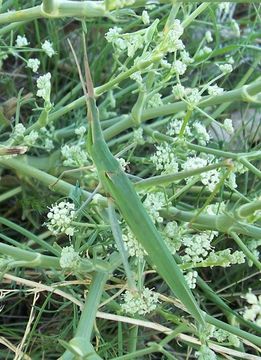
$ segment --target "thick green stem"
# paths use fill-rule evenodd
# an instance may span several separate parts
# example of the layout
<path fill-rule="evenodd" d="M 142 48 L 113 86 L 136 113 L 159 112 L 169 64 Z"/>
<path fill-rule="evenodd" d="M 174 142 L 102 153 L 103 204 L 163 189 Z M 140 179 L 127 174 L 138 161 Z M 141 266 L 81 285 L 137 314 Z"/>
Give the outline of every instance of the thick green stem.
<path fill-rule="evenodd" d="M 16 11 L 12 11 L 0 14 L 0 25 L 7 24 L 24 21 L 30 21 L 35 20 L 41 18 L 52 18 L 73 17 L 88 18 L 99 17 L 103 17 L 107 15 L 103 1 L 75 1 L 53 0 L 47 0 L 40 5 L 26 9 Z"/>
<path fill-rule="evenodd" d="M 168 207 L 168 209 L 161 211 L 162 215 L 167 219 L 173 219 L 182 221 L 186 222 L 190 222 L 194 220 L 193 224 L 196 228 L 198 226 L 202 227 L 202 225 L 205 229 L 216 230 L 226 233 L 234 232 L 239 233 L 255 238 L 261 238 L 261 229 L 255 226 L 243 223 L 238 222 L 233 214 L 222 214 L 213 216 L 211 215 L 203 215 L 201 214 L 197 216 L 197 212 L 191 211 L 183 211 L 178 209 L 174 207 Z"/>
<path fill-rule="evenodd" d="M 214 97 L 210 96 L 203 97 L 203 99 L 198 105 L 199 108 L 203 108 L 219 104 L 226 102 L 239 101 L 239 100 L 244 101 L 244 88 L 246 87 L 248 94 L 255 95 L 261 91 L 261 78 L 253 83 L 244 87 L 226 92 L 224 94 L 220 95 Z M 168 104 L 160 106 L 156 108 L 147 109 L 143 113 L 141 117 L 141 121 L 143 122 L 163 116 L 172 115 L 178 112 L 182 111 L 186 111 L 188 106 L 185 102 L 181 101 L 172 104 Z M 104 135 L 106 140 L 108 140 L 125 130 L 132 126 L 132 120 L 130 115 L 129 117 L 123 120 L 117 124 L 112 126 L 104 131 Z"/>
<path fill-rule="evenodd" d="M 261 200 L 257 200 L 252 202 L 251 203 L 240 206 L 238 210 L 237 211 L 238 216 L 241 218 L 245 218 L 253 216 L 255 216 L 255 212 L 261 212 Z"/>
<path fill-rule="evenodd" d="M 225 162 L 221 163 L 215 164 L 200 168 L 192 170 L 182 171 L 179 172 L 174 174 L 164 175 L 155 176 L 150 178 L 139 181 L 134 184 L 135 188 L 139 191 L 142 189 L 147 189 L 154 186 L 158 186 L 167 185 L 173 182 L 187 178 L 193 176 L 198 175 L 205 172 L 222 167 L 225 167 L 230 166 Z"/>
<path fill-rule="evenodd" d="M 28 262 L 25 267 L 50 268 L 60 269 L 59 258 L 50 256 L 43 255 L 37 252 L 33 252 L 25 250 L 20 249 L 16 247 L 1 243 L 0 244 L 0 253 L 11 257 L 19 261 Z"/>

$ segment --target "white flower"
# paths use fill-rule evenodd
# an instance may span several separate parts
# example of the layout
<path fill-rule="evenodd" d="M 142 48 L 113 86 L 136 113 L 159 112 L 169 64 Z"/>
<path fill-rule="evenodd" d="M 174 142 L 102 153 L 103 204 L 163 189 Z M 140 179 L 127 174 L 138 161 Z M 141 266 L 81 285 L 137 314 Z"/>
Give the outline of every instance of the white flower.
<path fill-rule="evenodd" d="M 200 168 L 207 166 L 207 160 L 199 157 L 190 157 L 182 164 L 182 168 L 187 171 L 195 169 Z"/>
<path fill-rule="evenodd" d="M 84 126 L 80 126 L 80 127 L 75 129 L 75 134 L 80 136 L 80 137 L 84 135 L 86 131 L 86 127 Z"/>
<path fill-rule="evenodd" d="M 42 97 L 46 102 L 49 102 L 50 101 L 51 83 L 51 75 L 49 72 L 44 75 L 40 76 L 37 80 L 37 89 L 38 87 L 37 95 L 38 97 Z"/>
<path fill-rule="evenodd" d="M 236 181 L 236 177 L 235 173 L 231 172 L 229 175 L 228 179 L 226 181 L 227 186 L 228 186 L 232 189 L 236 189 L 237 187 Z"/>
<path fill-rule="evenodd" d="M 207 43 L 209 43 L 213 41 L 213 39 L 211 31 L 207 30 L 209 31 L 206 31 L 205 36 Z"/>
<path fill-rule="evenodd" d="M 79 253 L 75 251 L 72 245 L 71 246 L 67 246 L 62 248 L 60 260 L 60 265 L 62 269 L 67 268 L 72 269 L 77 268 L 78 262 L 79 264 L 80 258 Z"/>
<path fill-rule="evenodd" d="M 29 43 L 25 35 L 22 36 L 18 35 L 16 39 L 16 46 L 19 47 L 24 47 L 29 45 Z"/>
<path fill-rule="evenodd" d="M 188 273 L 184 275 L 186 281 L 189 287 L 189 288 L 193 289 L 196 288 L 196 283 L 198 274 L 197 271 L 188 271 L 190 272 L 186 272 Z"/>
<path fill-rule="evenodd" d="M 234 131 L 234 129 L 233 125 L 232 120 L 227 118 L 227 119 L 224 120 L 223 127 L 229 135 L 233 135 Z"/>
<path fill-rule="evenodd" d="M 176 99 L 180 99 L 184 97 L 186 92 L 185 93 L 185 88 L 184 86 L 180 84 L 176 84 L 172 89 L 172 93 L 173 93 Z"/>
<path fill-rule="evenodd" d="M 191 104 L 193 105 L 197 105 L 201 100 L 201 96 L 199 90 L 196 88 L 192 88 L 194 89 L 189 89 L 187 97 L 187 101 Z"/>
<path fill-rule="evenodd" d="M 159 211 L 162 209 L 166 202 L 165 198 L 163 193 L 159 192 L 155 192 L 157 193 L 148 193 L 145 200 L 143 204 L 145 208 L 151 217 L 154 223 L 159 222 L 157 223 L 162 223 L 163 221 L 163 219 L 160 215 Z"/>
<path fill-rule="evenodd" d="M 177 61 L 174 61 L 173 66 L 174 71 L 179 75 L 183 75 L 185 72 L 187 68 L 186 64 L 179 60 L 175 60 Z"/>
<path fill-rule="evenodd" d="M 224 89 L 220 87 L 216 84 L 215 84 L 211 86 L 208 86 L 208 91 L 209 95 L 214 96 L 221 95 L 223 93 Z"/>
<path fill-rule="evenodd" d="M 12 137 L 16 140 L 21 140 L 23 137 L 26 130 L 26 129 L 22 123 L 19 123 L 15 125 L 13 130 Z"/>
<path fill-rule="evenodd" d="M 181 60 L 182 58 L 183 63 L 188 64 L 193 63 L 194 61 L 194 59 L 190 57 L 189 53 L 187 51 L 183 51 L 179 54 L 181 55 Z"/>
<path fill-rule="evenodd" d="M 161 59 L 160 63 L 163 68 L 170 69 L 171 68 L 171 64 L 166 60 L 165 59 Z"/>
<path fill-rule="evenodd" d="M 147 25 L 150 23 L 150 20 L 148 12 L 145 10 L 143 10 L 141 18 L 144 24 Z"/>
<path fill-rule="evenodd" d="M 40 64 L 40 61 L 36 58 L 32 58 L 30 59 L 29 59 L 27 63 L 27 67 L 32 69 L 33 72 L 37 72 L 39 68 Z"/>
<path fill-rule="evenodd" d="M 33 146 L 35 143 L 39 136 L 38 132 L 34 130 L 32 130 L 29 134 L 24 137 L 24 144 L 29 146 Z"/>
<path fill-rule="evenodd" d="M 168 35 L 171 41 L 174 41 L 180 38 L 184 31 L 184 29 L 179 19 L 175 19 L 172 24 L 171 27 L 170 32 L 169 30 Z"/>
<path fill-rule="evenodd" d="M 156 151 L 150 158 L 156 167 L 156 170 L 160 170 L 162 175 L 163 174 L 170 173 L 174 173 L 178 172 L 178 164 L 177 159 L 174 153 L 174 151 L 171 145 L 165 142 L 165 143 L 158 145 L 156 145 Z"/>
<path fill-rule="evenodd" d="M 232 72 L 233 70 L 233 69 L 232 65 L 227 63 L 228 64 L 218 64 L 218 66 L 221 72 L 225 75 Z"/>
<path fill-rule="evenodd" d="M 206 46 L 205 46 L 198 52 L 198 56 L 202 56 L 210 54 L 212 51 L 212 49 L 210 47 Z"/>
<path fill-rule="evenodd" d="M 250 288 L 249 293 L 246 294 L 245 298 L 247 302 L 251 305 L 250 307 L 246 307 L 243 313 L 243 315 L 244 319 L 254 322 L 259 326 L 261 326 L 261 295 L 257 296 L 256 295 L 252 293 L 251 289 Z"/>
<path fill-rule="evenodd" d="M 158 93 L 155 94 L 149 99 L 148 103 L 148 107 L 152 107 L 151 108 L 155 107 L 159 107 L 163 105 L 162 99 L 160 98 L 162 98 L 162 94 Z"/>
<path fill-rule="evenodd" d="M 105 35 L 106 40 L 110 43 L 114 43 L 119 37 L 120 32 L 121 34 L 122 28 L 116 27 L 116 26 L 114 27 L 109 29 L 109 30 Z"/>
<path fill-rule="evenodd" d="M 61 153 L 64 159 L 63 164 L 65 166 L 66 166 L 75 167 L 73 166 L 80 167 L 85 166 L 88 162 L 87 152 L 86 151 L 82 149 L 80 145 L 67 145 L 67 144 L 61 147 Z"/>
<path fill-rule="evenodd" d="M 181 120 L 175 119 L 171 121 L 168 127 L 167 134 L 167 135 L 177 137 L 179 135 L 182 125 L 183 121 Z M 192 136 L 192 134 L 189 126 L 186 126 L 185 130 L 185 134 L 188 136 Z"/>
<path fill-rule="evenodd" d="M 147 254 L 145 250 L 142 246 L 137 240 L 128 227 L 127 230 L 126 234 L 123 234 L 122 236 L 126 249 L 128 252 L 129 256 L 134 257 L 134 256 L 140 259 L 144 259 L 142 258 Z"/>
<path fill-rule="evenodd" d="M 138 144 L 144 144 L 143 134 L 143 130 L 140 126 L 140 128 L 134 130 L 133 133 L 133 141 Z"/>
<path fill-rule="evenodd" d="M 119 161 L 120 166 L 123 171 L 127 171 L 126 170 L 128 166 L 129 162 L 128 162 L 123 158 L 117 158 L 118 163 Z"/>
<path fill-rule="evenodd" d="M 224 212 L 226 207 L 225 202 L 221 202 L 219 203 L 215 203 L 207 206 L 206 209 L 206 213 L 210 215 L 216 215 L 221 213 Z"/>
<path fill-rule="evenodd" d="M 75 205 L 72 203 L 63 201 L 58 204 L 52 205 L 52 207 L 48 209 L 50 210 L 47 215 L 47 217 L 49 220 L 46 224 L 48 229 L 55 235 L 57 235 L 61 233 L 64 233 L 69 236 L 73 236 L 74 232 L 74 228 L 71 224 L 75 215 Z"/>
<path fill-rule="evenodd" d="M 213 192 L 217 184 L 219 183 L 220 179 L 220 175 L 218 171 L 214 169 L 207 172 L 205 172 L 200 175 L 201 177 L 201 181 L 204 185 L 208 186 L 207 187 L 210 192 Z"/>
<path fill-rule="evenodd" d="M 42 44 L 42 48 L 45 53 L 51 58 L 55 53 L 54 48 L 53 50 L 53 46 L 51 42 L 47 40 L 44 40 L 46 41 Z"/>
<path fill-rule="evenodd" d="M 216 354 L 206 345 L 201 345 L 199 351 L 195 352 L 195 355 L 198 360 L 217 360 Z"/>
<path fill-rule="evenodd" d="M 209 134 L 208 134 L 206 129 L 204 125 L 197 121 L 193 123 L 193 129 L 195 133 L 195 137 L 196 137 L 199 143 L 199 144 L 204 146 L 209 142 L 210 138 Z"/>
<path fill-rule="evenodd" d="M 186 262 L 191 262 L 195 263 L 202 262 L 208 255 L 211 249 L 212 249 L 211 242 L 216 234 L 213 232 L 206 231 L 201 233 L 190 235 L 192 234 L 186 235 L 182 238 L 182 242 L 185 247 L 185 255 L 182 256 L 183 261 Z"/>
<path fill-rule="evenodd" d="M 132 291 L 132 292 L 127 290 L 123 296 L 124 303 L 121 306 L 121 307 L 123 311 L 132 315 L 136 314 L 140 315 L 144 315 L 149 313 L 156 309 L 159 295 L 148 288 L 144 287 L 145 288 L 141 291 Z"/>

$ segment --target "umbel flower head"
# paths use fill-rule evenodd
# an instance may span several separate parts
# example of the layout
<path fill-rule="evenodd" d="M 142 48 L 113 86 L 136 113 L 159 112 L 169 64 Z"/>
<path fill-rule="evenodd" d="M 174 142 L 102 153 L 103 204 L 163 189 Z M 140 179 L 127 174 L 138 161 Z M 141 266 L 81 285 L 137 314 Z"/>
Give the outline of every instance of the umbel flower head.
<path fill-rule="evenodd" d="M 71 223 L 72 222 L 75 215 L 75 205 L 72 203 L 63 201 L 58 204 L 53 205 L 48 209 L 50 210 L 47 215 L 47 217 L 49 220 L 46 224 L 48 229 L 55 235 L 59 234 L 64 233 L 69 236 L 73 236 L 75 230 Z"/>
<path fill-rule="evenodd" d="M 142 291 L 132 291 L 132 292 L 127 290 L 123 296 L 124 303 L 121 306 L 124 312 L 134 315 L 135 314 L 144 315 L 151 312 L 156 309 L 156 308 L 158 301 L 158 294 L 154 292 L 148 288 L 144 287 Z"/>
<path fill-rule="evenodd" d="M 65 268 L 72 269 L 77 268 L 80 258 L 79 253 L 75 251 L 72 245 L 71 246 L 67 246 L 63 248 L 61 252 L 60 263 L 61 268 Z"/>

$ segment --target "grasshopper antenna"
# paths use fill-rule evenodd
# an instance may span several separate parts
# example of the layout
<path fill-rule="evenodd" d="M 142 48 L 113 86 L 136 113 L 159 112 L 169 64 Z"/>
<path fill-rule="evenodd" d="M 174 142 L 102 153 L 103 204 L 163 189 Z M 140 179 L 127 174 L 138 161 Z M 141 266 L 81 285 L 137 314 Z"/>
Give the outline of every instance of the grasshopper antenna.
<path fill-rule="evenodd" d="M 86 81 L 88 94 L 90 98 L 95 99 L 94 88 L 92 79 L 89 64 L 87 52 L 86 39 L 84 35 L 83 34 L 83 39 L 84 57 L 84 65 Z"/>
<path fill-rule="evenodd" d="M 88 104 L 88 94 L 87 89 L 82 73 L 77 57 L 73 47 L 69 39 L 68 38 L 68 42 L 74 58 L 74 60 L 76 64 L 78 72 L 82 87 L 85 97 L 87 107 L 89 107 Z M 84 42 L 85 44 L 85 41 Z"/>

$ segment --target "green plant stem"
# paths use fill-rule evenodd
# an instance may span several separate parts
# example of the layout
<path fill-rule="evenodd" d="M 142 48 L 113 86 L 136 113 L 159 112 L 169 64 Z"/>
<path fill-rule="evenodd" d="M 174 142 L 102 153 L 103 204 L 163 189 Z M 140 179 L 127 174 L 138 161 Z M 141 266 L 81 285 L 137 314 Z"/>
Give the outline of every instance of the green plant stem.
<path fill-rule="evenodd" d="M 247 204 L 245 204 L 239 207 L 237 211 L 238 216 L 241 218 L 245 218 L 253 216 L 256 211 L 261 211 L 261 200 L 255 200 L 257 201 L 253 201 Z"/>
<path fill-rule="evenodd" d="M 156 108 L 148 109 L 144 110 L 141 117 L 141 121 L 145 122 L 152 119 L 163 116 L 171 115 L 181 111 L 186 111 L 188 105 L 182 101 L 172 103 L 160 106 Z M 211 96 L 205 96 L 198 106 L 200 108 L 206 107 L 229 102 L 244 100 L 244 87 L 226 92 L 224 94 L 213 97 Z M 111 80 L 107 83 L 99 87 L 95 88 L 95 96 L 97 97 L 103 94 L 103 93 L 127 78 L 136 71 L 138 71 L 140 66 L 136 65 L 130 69 Z M 104 135 L 107 141 L 133 125 L 132 116 L 130 115 L 123 120 L 112 126 L 104 131 Z M 54 121 L 58 119 L 62 116 L 71 111 L 79 108 L 85 105 L 85 97 L 83 96 L 49 115 L 49 120 Z M 260 79 L 248 85 L 245 85 L 249 94 L 251 95 L 255 95 L 261 91 L 261 79 Z M 158 61 L 158 58 L 153 58 L 141 64 L 143 68 L 152 64 L 153 61 Z"/>
<path fill-rule="evenodd" d="M 44 5 L 40 5 L 33 7 L 21 10 L 3 13 L 4 14 L 0 14 L 0 25 L 8 23 L 12 23 L 24 21 L 30 21 L 35 20 L 41 18 L 52 18 L 73 17 L 88 18 L 99 17 L 103 17 L 107 15 L 104 5 L 104 1 L 74 1 L 54 0 L 52 1 L 44 1 Z"/>
<path fill-rule="evenodd" d="M 249 249 L 243 242 L 240 238 L 235 232 L 231 232 L 230 235 L 235 241 L 241 250 L 250 261 L 252 261 L 255 266 L 261 271 L 261 264 L 258 260 L 258 259 Z"/>
<path fill-rule="evenodd" d="M 193 176 L 198 175 L 205 172 L 222 167 L 226 167 L 229 166 L 226 162 L 222 162 L 220 163 L 219 163 L 200 168 L 191 170 L 181 171 L 177 173 L 166 175 L 161 175 L 152 177 L 136 182 L 134 185 L 137 190 L 147 189 L 154 186 L 158 186 L 167 185 L 173 182 L 187 178 Z"/>
<path fill-rule="evenodd" d="M 244 100 L 244 89 L 245 87 L 250 95 L 255 95 L 261 91 L 261 79 L 256 81 L 244 87 L 226 92 L 224 94 L 213 97 L 214 96 L 205 96 L 202 100 L 198 105 L 199 108 L 203 108 L 205 107 L 212 106 L 226 102 L 230 102 L 235 101 Z M 141 119 L 142 123 L 158 117 L 171 115 L 181 111 L 187 111 L 188 106 L 185 102 L 179 101 L 172 104 L 168 104 L 164 105 L 154 108 L 146 109 L 142 114 Z M 106 140 L 110 139 L 132 126 L 132 120 L 130 115 L 129 117 L 115 125 L 112 126 L 104 131 L 104 135 Z"/>
<path fill-rule="evenodd" d="M 37 252 L 33 252 L 25 250 L 20 249 L 16 247 L 1 243 L 0 244 L 0 253 L 11 257 L 19 261 L 27 262 L 26 267 L 41 268 L 51 268 L 60 269 L 59 259 L 60 258 L 51 256 L 43 255 Z"/>
<path fill-rule="evenodd" d="M 161 349 L 159 345 L 155 344 L 152 345 L 145 349 L 139 350 L 130 354 L 128 354 L 114 358 L 111 359 L 113 360 L 131 360 L 136 358 L 141 359 L 146 355 L 154 353 L 161 352 Z"/>
<path fill-rule="evenodd" d="M 108 278 L 109 273 L 101 273 L 97 272 L 94 276 L 87 297 L 77 329 L 74 337 L 69 343 L 74 349 L 82 358 L 87 355 L 90 350 L 89 346 L 91 339 L 92 333 L 97 311 L 105 284 Z M 72 360 L 76 357 L 68 350 L 61 356 L 60 360 Z M 97 359 L 101 359 L 99 356 Z"/>
<path fill-rule="evenodd" d="M 21 186 L 19 186 L 0 195 L 0 203 L 3 202 L 8 199 L 22 192 L 22 190 Z"/>
<path fill-rule="evenodd" d="M 68 183 L 62 180 L 58 180 L 58 178 L 27 164 L 20 157 L 20 160 L 16 159 L 0 159 L 0 165 L 14 170 L 21 174 L 25 175 L 31 178 L 35 178 L 43 184 L 53 190 L 63 195 L 68 196 L 75 188 L 75 186 Z M 91 193 L 85 190 L 82 190 L 82 195 L 85 201 L 91 194 Z M 107 204 L 106 200 L 103 201 Z"/>
<path fill-rule="evenodd" d="M 217 230 L 221 232 L 227 233 L 234 232 L 240 233 L 254 238 L 261 238 L 261 229 L 252 225 L 247 224 L 243 224 L 237 221 L 236 217 L 232 214 L 209 215 L 201 214 L 196 217 L 195 222 L 192 223 L 195 227 L 202 226 L 207 229 L 213 230 Z M 161 210 L 161 214 L 167 219 L 174 219 L 186 222 L 191 222 L 198 212 L 192 211 L 185 211 L 178 209 L 174 207 L 168 207 L 168 210 Z"/>

